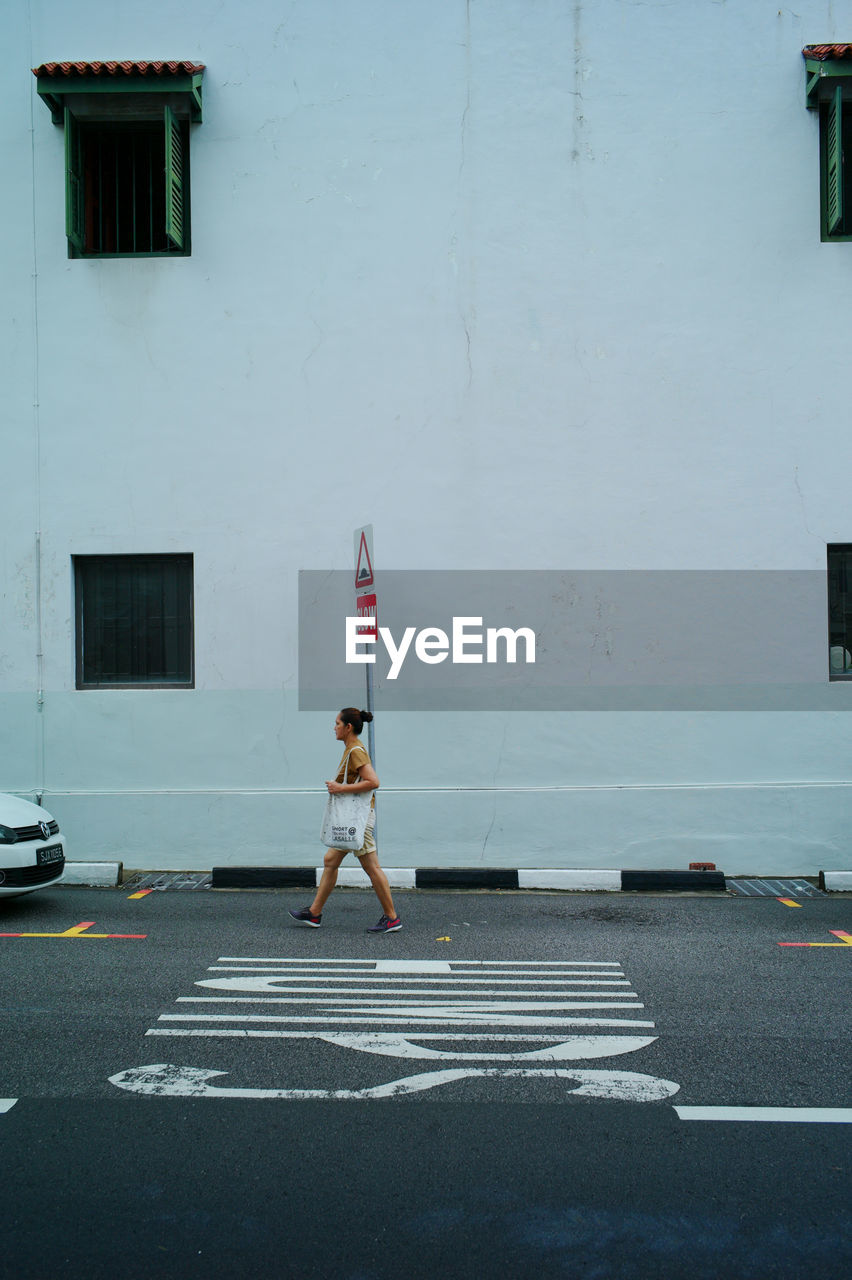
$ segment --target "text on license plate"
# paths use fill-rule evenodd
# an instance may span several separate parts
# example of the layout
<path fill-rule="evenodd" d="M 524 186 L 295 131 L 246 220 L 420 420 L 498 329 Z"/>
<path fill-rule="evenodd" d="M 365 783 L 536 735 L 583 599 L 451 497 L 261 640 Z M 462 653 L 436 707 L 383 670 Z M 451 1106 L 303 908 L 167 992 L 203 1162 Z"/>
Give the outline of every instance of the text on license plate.
<path fill-rule="evenodd" d="M 56 845 L 37 850 L 37 861 L 38 865 L 42 865 L 62 861 L 64 856 L 62 845 Z"/>

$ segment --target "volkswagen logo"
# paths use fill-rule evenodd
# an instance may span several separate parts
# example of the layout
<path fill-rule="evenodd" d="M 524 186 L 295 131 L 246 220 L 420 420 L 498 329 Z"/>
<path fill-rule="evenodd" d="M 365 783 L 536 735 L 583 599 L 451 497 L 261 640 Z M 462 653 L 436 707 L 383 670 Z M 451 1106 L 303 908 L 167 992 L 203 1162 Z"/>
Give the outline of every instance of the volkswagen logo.
<path fill-rule="evenodd" d="M 49 838 L 50 834 L 50 828 L 47 822 L 42 821 L 38 823 L 40 831 L 45 839 Z"/>

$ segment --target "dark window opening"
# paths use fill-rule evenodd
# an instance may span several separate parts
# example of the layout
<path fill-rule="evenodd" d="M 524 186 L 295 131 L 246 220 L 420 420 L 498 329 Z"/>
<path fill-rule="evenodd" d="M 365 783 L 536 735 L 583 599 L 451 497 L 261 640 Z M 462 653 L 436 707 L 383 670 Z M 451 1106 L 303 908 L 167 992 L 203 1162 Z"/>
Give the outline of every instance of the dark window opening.
<path fill-rule="evenodd" d="M 132 121 L 78 120 L 67 107 L 65 111 L 66 151 L 66 230 L 72 256 L 188 254 L 188 125 L 166 106 L 155 120 Z"/>
<path fill-rule="evenodd" d="M 852 545 L 828 546 L 829 659 L 829 679 L 852 678 Z"/>
<path fill-rule="evenodd" d="M 189 555 L 145 555 L 137 556 L 80 556 L 74 558 L 75 574 L 77 655 L 77 689 L 91 689 L 109 687 L 194 687 L 193 590 L 193 557 Z"/>
<path fill-rule="evenodd" d="M 143 125 L 85 125 L 80 128 L 83 171 L 85 223 L 84 252 L 98 254 L 117 253 L 121 254 L 167 252 L 170 246 L 165 231 L 165 162 L 163 130 Z"/>

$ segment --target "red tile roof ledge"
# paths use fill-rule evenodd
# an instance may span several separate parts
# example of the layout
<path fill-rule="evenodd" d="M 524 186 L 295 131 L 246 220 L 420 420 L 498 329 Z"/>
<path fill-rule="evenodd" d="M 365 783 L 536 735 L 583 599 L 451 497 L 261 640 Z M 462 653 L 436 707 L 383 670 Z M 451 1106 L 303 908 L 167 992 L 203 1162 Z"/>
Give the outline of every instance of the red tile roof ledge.
<path fill-rule="evenodd" d="M 79 77 L 133 75 L 153 75 L 160 76 L 198 74 L 205 70 L 205 65 L 187 61 L 110 61 L 108 62 L 55 62 L 45 63 L 33 69 L 33 74 L 40 77 Z"/>
<path fill-rule="evenodd" d="M 804 58 L 820 61 L 838 60 L 846 58 L 852 58 L 852 43 L 809 45 L 803 48 L 802 53 Z"/>

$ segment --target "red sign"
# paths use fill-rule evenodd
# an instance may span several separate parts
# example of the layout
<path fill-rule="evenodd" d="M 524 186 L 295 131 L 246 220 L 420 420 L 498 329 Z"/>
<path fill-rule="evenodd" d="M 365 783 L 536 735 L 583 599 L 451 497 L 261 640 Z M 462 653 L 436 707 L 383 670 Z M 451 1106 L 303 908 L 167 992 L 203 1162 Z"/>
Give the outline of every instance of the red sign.
<path fill-rule="evenodd" d="M 356 613 L 358 617 L 372 620 L 371 625 L 358 626 L 357 631 L 358 636 L 377 638 L 377 598 L 375 594 L 356 596 Z"/>

